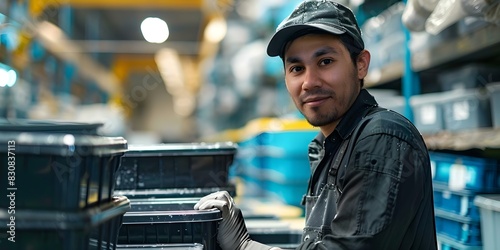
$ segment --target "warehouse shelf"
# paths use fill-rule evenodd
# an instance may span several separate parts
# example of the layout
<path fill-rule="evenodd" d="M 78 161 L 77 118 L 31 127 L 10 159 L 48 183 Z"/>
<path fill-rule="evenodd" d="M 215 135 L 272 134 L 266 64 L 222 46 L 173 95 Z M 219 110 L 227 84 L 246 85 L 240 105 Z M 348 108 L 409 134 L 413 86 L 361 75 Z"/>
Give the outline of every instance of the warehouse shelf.
<path fill-rule="evenodd" d="M 403 71 L 403 62 L 401 61 L 396 61 L 380 69 L 377 69 L 369 72 L 369 73 L 365 79 L 365 86 L 368 87 L 372 87 L 379 86 L 392 81 L 398 80 L 402 77 Z"/>
<path fill-rule="evenodd" d="M 500 128 L 483 128 L 479 129 L 457 132 L 445 131 L 430 135 L 425 135 L 423 136 L 429 150 L 447 150 L 462 151 L 476 149 L 484 150 L 491 149 L 500 149 Z"/>
<path fill-rule="evenodd" d="M 413 53 L 411 58 L 412 68 L 415 72 L 419 72 L 427 70 L 431 70 L 455 61 L 462 61 L 479 60 L 500 54 L 500 27 L 491 25 L 478 30 L 471 34 L 466 36 L 455 37 L 455 38 L 424 50 Z M 370 87 L 380 86 L 387 83 L 401 79 L 403 76 L 403 62 L 397 61 L 375 70 L 370 71 L 365 80 L 365 86 Z"/>
<path fill-rule="evenodd" d="M 413 54 L 411 61 L 413 70 L 417 72 L 428 70 L 455 61 L 475 60 L 499 54 L 495 52 L 500 50 L 500 28 L 494 25 L 490 25 L 476 31 L 469 35 L 455 38 L 437 45 L 428 49 Z"/>

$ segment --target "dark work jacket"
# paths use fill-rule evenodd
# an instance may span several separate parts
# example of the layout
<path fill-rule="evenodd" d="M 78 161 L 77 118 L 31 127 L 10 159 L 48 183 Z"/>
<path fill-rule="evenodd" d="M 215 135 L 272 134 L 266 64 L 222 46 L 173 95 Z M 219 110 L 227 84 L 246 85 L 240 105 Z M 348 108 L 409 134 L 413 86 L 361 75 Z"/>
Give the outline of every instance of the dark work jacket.
<path fill-rule="evenodd" d="M 346 113 L 334 131 L 326 139 L 320 132 L 308 147 L 312 174 L 307 192 L 308 198 L 315 197 L 333 190 L 335 195 L 322 196 L 321 202 L 313 201 L 314 214 L 306 214 L 306 227 L 302 244 L 296 249 L 341 249 L 356 250 L 360 249 L 391 250 L 419 249 L 432 250 L 437 249 L 433 203 L 433 194 L 430 163 L 428 152 L 420 133 L 406 118 L 395 112 L 378 107 L 374 98 L 365 89 L 361 91 L 355 102 Z M 323 220 L 319 234 L 310 238 L 307 234 L 308 224 L 314 224 Z M 343 157 L 338 160 L 338 170 L 331 171 L 333 163 L 343 142 Z M 323 206 L 325 202 L 331 204 Z"/>

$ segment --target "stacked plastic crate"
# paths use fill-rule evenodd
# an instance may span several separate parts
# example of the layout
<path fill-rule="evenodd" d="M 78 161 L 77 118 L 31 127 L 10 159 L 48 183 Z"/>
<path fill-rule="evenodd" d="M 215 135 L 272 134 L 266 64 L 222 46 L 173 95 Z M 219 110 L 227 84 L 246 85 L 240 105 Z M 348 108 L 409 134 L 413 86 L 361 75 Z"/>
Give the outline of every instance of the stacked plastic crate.
<path fill-rule="evenodd" d="M 492 82 L 494 83 L 490 83 L 487 87 L 488 92 L 490 96 L 491 109 L 492 119 L 492 126 L 495 128 L 500 128 L 500 82 Z"/>
<path fill-rule="evenodd" d="M 497 236 L 500 235 L 500 228 L 497 226 L 500 225 L 500 194 L 486 194 L 476 196 L 474 200 L 474 204 L 479 207 L 480 211 L 481 219 L 481 228 L 482 232 L 483 246 L 485 250 L 490 249 L 500 249 L 500 238 Z"/>
<path fill-rule="evenodd" d="M 221 212 L 216 209 L 199 211 L 192 208 L 201 197 L 216 191 L 223 190 L 229 191 L 231 195 L 235 196 L 235 187 L 229 184 L 229 168 L 232 164 L 237 148 L 236 144 L 229 142 L 218 143 L 175 143 L 155 145 L 131 145 L 122 158 L 119 174 L 116 180 L 117 187 L 115 194 L 125 195 L 131 199 L 131 211 L 126 213 L 120 230 L 117 249 L 134 249 L 140 246 L 145 246 L 149 249 L 195 249 L 202 247 L 206 250 L 220 249 L 216 242 L 218 224 L 222 217 Z"/>
<path fill-rule="evenodd" d="M 242 196 L 242 200 L 249 202 L 252 207 L 257 207 L 260 212 L 242 207 L 243 214 L 251 238 L 259 242 L 282 249 L 294 249 L 301 243 L 302 229 L 298 230 L 292 227 L 282 219 L 299 217 L 303 214 L 301 200 L 307 189 L 308 180 L 310 176 L 310 167 L 308 157 L 308 145 L 317 134 L 318 130 L 306 129 L 301 122 L 291 122 L 287 125 L 283 125 L 284 121 L 277 121 L 281 126 L 259 126 L 260 131 L 247 130 L 247 137 L 238 143 L 239 147 L 233 178 L 238 178 L 242 180 L 242 188 L 238 190 Z"/>
<path fill-rule="evenodd" d="M 302 196 L 306 192 L 308 180 L 310 176 L 310 167 L 308 157 L 308 145 L 314 138 L 319 131 L 314 130 L 283 130 L 279 131 L 270 131 L 262 132 L 240 143 L 240 149 L 243 154 L 239 155 L 238 160 L 241 165 L 241 170 L 240 174 L 243 179 L 245 191 L 244 195 L 257 196 L 271 198 L 286 204 L 300 207 Z"/>
<path fill-rule="evenodd" d="M 498 86 L 495 82 L 500 80 L 500 71 L 498 71 L 498 66 L 483 64 L 466 64 L 444 71 L 438 75 L 438 82 L 442 91 L 434 93 L 429 93 L 413 96 L 410 101 L 414 115 L 414 121 L 417 128 L 424 134 L 434 134 L 444 131 L 456 132 L 491 127 L 499 127 L 500 120 Z"/>
<path fill-rule="evenodd" d="M 125 197 L 113 197 L 114 182 L 120 159 L 127 147 L 126 141 L 120 137 L 108 137 L 98 136 L 96 132 L 99 124 L 60 123 L 22 120 L 11 121 L 1 120 L 0 125 L 0 143 L 5 146 L 0 147 L 0 184 L 3 188 L 0 193 L 3 198 L 0 201 L 0 229 L 8 235 L 0 237 L 0 249 L 115 249 L 117 237 L 123 214 L 130 209 L 130 201 Z"/>
<path fill-rule="evenodd" d="M 387 68 L 393 67 L 404 61 L 404 47 L 405 40 L 404 27 L 402 21 L 402 16 L 405 5 L 401 1 L 390 6 L 380 14 L 370 18 L 361 26 L 363 38 L 364 39 L 366 48 L 373 54 L 370 64 L 369 74 L 368 78 L 373 77 L 369 75 L 376 75 L 380 76 L 380 72 Z"/>
<path fill-rule="evenodd" d="M 474 199 L 478 194 L 491 193 L 498 193 L 500 186 L 500 178 L 498 161 L 492 159 L 464 156 L 455 154 L 430 152 L 431 159 L 432 173 L 434 185 L 434 196 L 436 223 L 436 227 L 440 244 L 442 249 L 482 249 L 481 223 L 479 209 L 474 204 Z"/>

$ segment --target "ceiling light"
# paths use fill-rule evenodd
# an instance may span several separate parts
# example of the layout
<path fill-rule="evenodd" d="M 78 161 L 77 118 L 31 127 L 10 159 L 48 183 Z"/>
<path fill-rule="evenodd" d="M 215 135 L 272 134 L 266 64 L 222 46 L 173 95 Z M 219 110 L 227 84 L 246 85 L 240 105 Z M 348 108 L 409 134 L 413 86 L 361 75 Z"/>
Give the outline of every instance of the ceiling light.
<path fill-rule="evenodd" d="M 0 63 L 0 87 L 11 87 L 16 83 L 17 79 L 17 74 L 11 67 L 4 64 Z"/>
<path fill-rule="evenodd" d="M 163 80 L 166 85 L 167 90 L 170 94 L 174 95 L 180 92 L 183 92 L 185 88 L 184 84 L 185 80 L 184 78 L 182 64 L 180 60 L 179 54 L 175 50 L 168 48 L 161 48 L 155 55 L 155 61 L 157 65 L 158 69 Z"/>
<path fill-rule="evenodd" d="M 38 24 L 38 27 L 34 27 L 38 29 L 38 35 L 43 39 L 47 40 L 47 41 L 56 43 L 64 39 L 65 39 L 65 35 L 63 31 L 57 26 L 47 21 L 43 21 Z"/>
<path fill-rule="evenodd" d="M 195 97 L 187 92 L 184 93 L 179 95 L 174 96 L 173 102 L 174 106 L 173 105 L 174 112 L 181 116 L 186 117 L 192 115 L 196 107 L 196 101 Z"/>
<path fill-rule="evenodd" d="M 13 70 L 12 69 L 7 72 L 9 77 L 7 82 L 7 86 L 10 87 L 11 87 L 16 83 L 17 77 L 17 73 Z"/>
<path fill-rule="evenodd" d="M 141 30 L 145 40 L 151 43 L 162 43 L 166 41 L 168 39 L 169 35 L 169 29 L 167 23 L 163 20 L 159 18 L 151 17 L 147 17 L 149 18 L 144 19 L 142 23 L 141 24 Z"/>
<path fill-rule="evenodd" d="M 207 25 L 205 29 L 204 34 L 205 39 L 209 41 L 210 42 L 217 43 L 221 41 L 225 36 L 227 31 L 227 25 L 226 20 L 222 17 L 216 17 L 212 19 L 211 19 L 209 23 Z"/>

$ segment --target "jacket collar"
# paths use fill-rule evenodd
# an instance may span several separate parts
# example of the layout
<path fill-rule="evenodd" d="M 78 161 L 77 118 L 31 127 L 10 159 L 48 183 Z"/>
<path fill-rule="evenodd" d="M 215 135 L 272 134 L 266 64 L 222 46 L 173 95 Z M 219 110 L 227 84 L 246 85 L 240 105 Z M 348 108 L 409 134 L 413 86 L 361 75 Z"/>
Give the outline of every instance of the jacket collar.
<path fill-rule="evenodd" d="M 331 135 L 327 136 L 330 137 L 334 135 L 332 134 L 337 134 L 344 140 L 349 137 L 352 132 L 356 127 L 356 126 L 367 113 L 370 108 L 378 106 L 378 104 L 372 95 L 365 89 L 361 89 L 360 93 L 353 104 L 346 113 L 337 126 Z"/>

